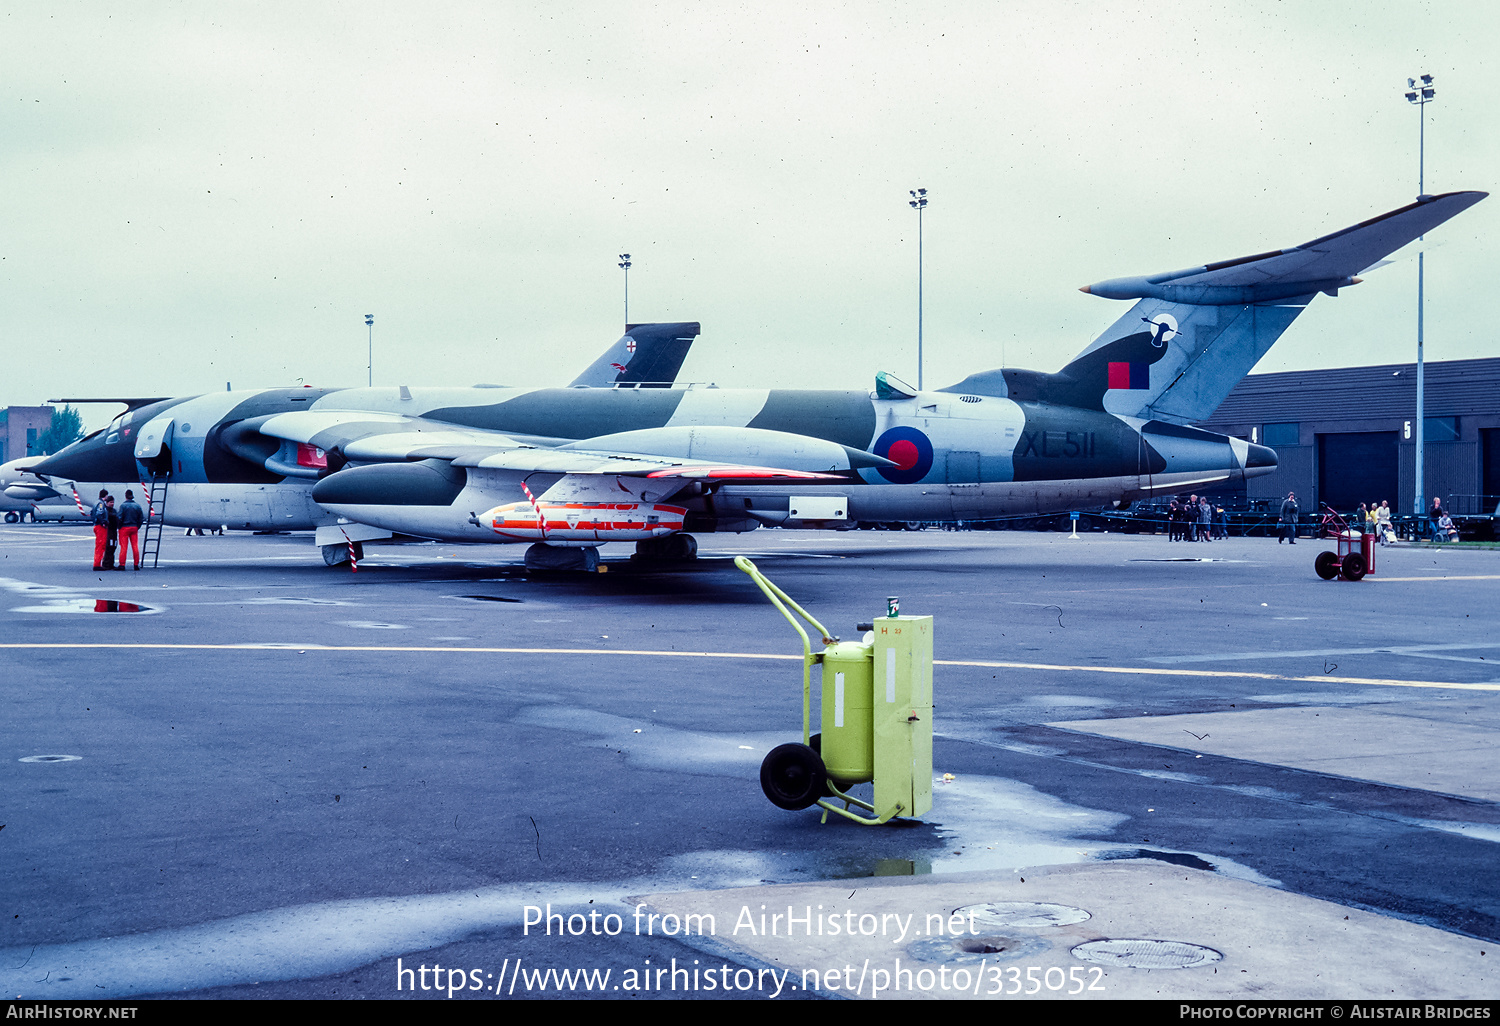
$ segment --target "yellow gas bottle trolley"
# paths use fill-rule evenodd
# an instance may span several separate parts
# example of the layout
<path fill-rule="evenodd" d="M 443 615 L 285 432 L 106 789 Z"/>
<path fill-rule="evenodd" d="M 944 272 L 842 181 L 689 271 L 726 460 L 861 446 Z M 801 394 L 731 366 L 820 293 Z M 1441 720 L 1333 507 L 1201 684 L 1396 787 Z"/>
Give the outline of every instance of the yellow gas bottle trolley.
<path fill-rule="evenodd" d="M 897 816 L 913 817 L 925 814 L 932 807 L 932 689 L 933 617 L 899 615 L 899 601 L 889 598 L 886 616 L 858 626 L 865 638 L 857 642 L 840 641 L 760 572 L 747 557 L 734 560 L 800 634 L 803 650 L 803 742 L 780 745 L 768 754 L 759 771 L 763 790 L 774 805 L 796 811 L 816 804 L 828 811 L 866 825 L 882 824 Z M 811 731 L 811 673 L 814 665 L 821 666 L 821 732 Z M 820 633 L 825 649 L 814 654 L 807 632 L 793 615 L 793 611 Z M 848 795 L 847 790 L 863 782 L 874 782 L 873 803 Z"/>

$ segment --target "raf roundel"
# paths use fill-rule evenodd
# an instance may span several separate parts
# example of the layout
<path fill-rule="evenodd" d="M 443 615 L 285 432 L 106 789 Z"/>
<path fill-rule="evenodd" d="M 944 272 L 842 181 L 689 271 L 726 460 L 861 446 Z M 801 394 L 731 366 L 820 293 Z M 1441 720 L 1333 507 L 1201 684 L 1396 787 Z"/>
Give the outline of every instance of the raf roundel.
<path fill-rule="evenodd" d="M 896 463 L 896 467 L 880 467 L 877 472 L 888 481 L 899 484 L 911 484 L 922 480 L 931 469 L 934 457 L 931 442 L 921 431 L 910 427 L 895 427 L 883 433 L 872 448 L 874 453 Z"/>

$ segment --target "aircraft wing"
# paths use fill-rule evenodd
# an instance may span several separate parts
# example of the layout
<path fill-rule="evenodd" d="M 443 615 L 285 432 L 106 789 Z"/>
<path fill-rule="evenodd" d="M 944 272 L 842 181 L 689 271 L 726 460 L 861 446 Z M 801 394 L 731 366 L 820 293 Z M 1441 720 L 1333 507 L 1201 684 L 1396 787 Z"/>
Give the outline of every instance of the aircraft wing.
<path fill-rule="evenodd" d="M 455 450 L 444 447 L 414 452 L 413 457 L 445 459 L 454 466 L 490 470 L 505 470 L 523 473 L 630 476 L 656 479 L 679 478 L 687 480 L 739 481 L 844 479 L 838 474 L 758 466 L 746 463 L 728 463 L 653 455 L 581 450 L 561 450 L 530 446 L 488 448 L 471 446 Z"/>
<path fill-rule="evenodd" d="M 306 446 L 336 455 L 336 465 L 443 460 L 457 467 L 553 473 L 638 474 L 682 468 L 682 475 L 725 480 L 729 468 L 747 468 L 748 478 L 763 479 L 768 469 L 789 473 L 844 473 L 864 466 L 889 465 L 889 460 L 822 439 L 763 429 L 718 426 L 666 427 L 618 433 L 580 440 L 510 434 L 414 416 L 364 411 L 306 410 L 238 421 L 222 437 L 223 443 L 244 458 L 284 466 L 296 456 L 288 447 Z"/>
<path fill-rule="evenodd" d="M 628 496 L 657 502 L 686 489 L 735 483 L 804 482 L 809 484 L 847 481 L 852 461 L 844 447 L 823 440 L 750 429 L 715 428 L 663 429 L 597 438 L 597 449 L 586 440 L 560 448 L 480 428 L 468 428 L 412 416 L 362 411 L 311 410 L 240 421 L 222 439 L 245 458 L 255 455 L 273 472 L 317 478 L 313 500 L 351 519 L 362 521 L 373 507 L 452 501 L 461 480 L 481 492 L 490 504 L 520 498 L 521 481 L 545 482 L 543 498 L 549 501 L 606 502 Z M 319 460 L 307 460 L 298 447 L 318 449 Z M 763 465 L 765 458 L 799 465 Z M 758 460 L 742 458 L 751 451 L 761 454 Z M 472 504 L 484 508 L 477 494 Z M 689 452 L 696 442 L 700 455 Z"/>
<path fill-rule="evenodd" d="M 309 446 L 328 451 L 337 451 L 344 460 L 358 462 L 397 462 L 426 457 L 415 455 L 421 449 L 463 449 L 536 444 L 539 440 L 531 436 L 516 437 L 481 428 L 471 428 L 414 416 L 355 410 L 310 410 L 265 416 L 236 422 L 223 434 L 222 443 L 246 459 L 252 458 L 245 450 L 262 439 Z M 554 444 L 565 440 L 546 439 Z"/>

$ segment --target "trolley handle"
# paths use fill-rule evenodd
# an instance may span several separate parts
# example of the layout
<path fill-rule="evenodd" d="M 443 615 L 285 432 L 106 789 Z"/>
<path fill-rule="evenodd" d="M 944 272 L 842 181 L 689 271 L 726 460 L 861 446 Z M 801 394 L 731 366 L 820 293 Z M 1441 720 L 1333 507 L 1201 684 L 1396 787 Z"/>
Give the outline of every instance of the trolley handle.
<path fill-rule="evenodd" d="M 767 596 L 799 634 L 803 642 L 805 655 L 810 661 L 811 657 L 810 641 L 804 629 L 790 613 L 788 606 L 819 631 L 824 645 L 833 644 L 837 641 L 826 628 L 759 571 L 748 557 L 738 556 L 734 561 L 736 567 L 747 574 Z"/>
<path fill-rule="evenodd" d="M 1324 501 L 1323 508 L 1327 511 L 1322 516 L 1323 525 L 1325 529 L 1331 525 L 1334 529 L 1337 536 L 1341 538 L 1351 530 L 1349 523 L 1329 504 Z M 1364 527 L 1361 525 L 1361 532 Z"/>
<path fill-rule="evenodd" d="M 822 657 L 812 653 L 809 637 L 802 625 L 794 618 L 788 606 L 819 631 L 825 646 L 836 642 L 827 629 L 765 576 L 747 557 L 739 556 L 734 561 L 736 567 L 748 575 L 795 629 L 801 638 L 804 650 L 803 725 L 803 744 L 810 744 L 810 698 L 811 688 L 810 667 Z"/>

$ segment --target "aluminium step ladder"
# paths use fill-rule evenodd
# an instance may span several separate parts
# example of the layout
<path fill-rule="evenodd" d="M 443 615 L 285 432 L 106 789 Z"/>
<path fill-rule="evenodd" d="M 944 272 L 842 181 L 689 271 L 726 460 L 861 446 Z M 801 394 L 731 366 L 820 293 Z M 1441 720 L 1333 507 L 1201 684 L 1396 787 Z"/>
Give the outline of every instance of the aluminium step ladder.
<path fill-rule="evenodd" d="M 164 514 L 170 473 L 152 474 L 147 491 L 147 505 L 145 529 L 141 552 L 142 566 L 149 558 L 152 569 L 157 566 L 164 523 Z"/>

